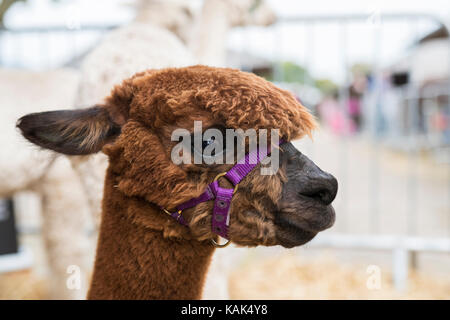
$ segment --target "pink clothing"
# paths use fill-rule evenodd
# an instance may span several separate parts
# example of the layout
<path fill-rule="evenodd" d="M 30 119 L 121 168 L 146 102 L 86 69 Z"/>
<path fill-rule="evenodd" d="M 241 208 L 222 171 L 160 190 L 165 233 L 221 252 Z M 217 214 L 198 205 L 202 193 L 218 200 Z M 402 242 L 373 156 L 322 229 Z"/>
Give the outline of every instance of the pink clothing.
<path fill-rule="evenodd" d="M 354 123 L 346 114 L 342 109 L 337 101 L 333 99 L 326 99 L 320 104 L 319 108 L 319 112 L 323 121 L 332 131 L 334 133 L 338 135 L 344 135 L 353 133 L 356 131 L 356 127 Z"/>

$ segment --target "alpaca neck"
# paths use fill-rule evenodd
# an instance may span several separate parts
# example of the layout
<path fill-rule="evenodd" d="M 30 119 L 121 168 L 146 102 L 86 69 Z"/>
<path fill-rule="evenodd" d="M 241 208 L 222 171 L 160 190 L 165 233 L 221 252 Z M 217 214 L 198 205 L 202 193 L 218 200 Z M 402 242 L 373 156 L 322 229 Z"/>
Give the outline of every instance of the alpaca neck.
<path fill-rule="evenodd" d="M 164 237 L 162 231 L 150 229 L 138 223 L 128 215 L 142 207 L 132 207 L 128 198 L 113 187 L 113 174 L 108 170 L 105 185 L 102 219 L 97 249 L 94 271 L 88 299 L 200 299 L 205 276 L 214 248 L 207 242 L 202 242 L 194 240 L 175 240 Z M 145 204 L 146 216 L 151 216 L 159 213 L 153 206 Z"/>
<path fill-rule="evenodd" d="M 200 16 L 197 23 L 195 35 L 192 40 L 191 47 L 194 54 L 200 64 L 220 67 L 225 65 L 227 34 L 230 28 L 230 24 L 228 16 L 228 8 L 225 1 L 211 0 L 205 0 Z"/>

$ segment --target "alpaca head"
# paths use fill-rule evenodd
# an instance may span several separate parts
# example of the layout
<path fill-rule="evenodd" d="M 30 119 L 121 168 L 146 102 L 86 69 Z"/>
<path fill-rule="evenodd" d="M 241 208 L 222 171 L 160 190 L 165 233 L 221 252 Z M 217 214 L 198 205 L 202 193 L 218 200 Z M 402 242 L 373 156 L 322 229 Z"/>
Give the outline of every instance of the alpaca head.
<path fill-rule="evenodd" d="M 195 19 L 195 14 L 188 2 L 177 0 L 138 0 L 133 3 L 136 13 L 135 21 L 142 23 L 151 23 L 153 24 L 169 30 L 175 34 L 185 43 L 189 37 L 190 28 Z"/>
<path fill-rule="evenodd" d="M 272 9 L 265 0 L 218 0 L 221 1 L 225 1 L 228 8 L 228 14 L 230 21 L 231 26 L 241 26 L 252 25 L 267 26 L 272 24 L 275 22 L 276 18 L 275 14 Z"/>
<path fill-rule="evenodd" d="M 185 68 L 175 68 L 139 73 L 114 88 L 110 96 L 101 104 L 88 109 L 38 113 L 25 116 L 19 120 L 18 126 L 26 138 L 37 145 L 69 155 L 94 153 L 102 149 L 109 156 L 115 189 L 141 209 L 133 219 L 146 225 L 150 228 L 163 230 L 165 235 L 200 240 L 214 238 L 211 228 L 213 201 L 204 202 L 181 213 L 190 227 L 181 226 L 158 207 L 171 210 L 180 204 L 201 194 L 209 183 L 220 173 L 228 171 L 234 163 L 214 164 L 187 162 L 177 164 L 173 161 L 174 149 L 181 143 L 172 137 L 177 128 L 189 133 L 194 131 L 195 121 L 201 121 L 202 129 L 236 129 L 261 131 L 265 129 L 278 129 L 282 139 L 289 141 L 310 133 L 316 123 L 308 112 L 291 94 L 252 74 L 230 69 L 195 66 Z M 300 245 L 310 240 L 319 232 L 331 226 L 334 221 L 334 211 L 331 205 L 337 191 L 337 181 L 333 176 L 320 170 L 312 161 L 295 149 L 291 143 L 287 142 L 279 147 L 279 169 L 273 175 L 262 175 L 261 163 L 241 181 L 231 203 L 229 235 L 232 242 L 242 245 L 281 245 L 288 247 Z M 203 151 L 193 144 L 192 152 L 183 150 L 190 158 Z M 232 185 L 224 178 L 219 180 L 221 187 L 228 188 Z"/>
<path fill-rule="evenodd" d="M 137 13 L 134 21 L 145 23 L 151 23 L 167 29 L 176 34 L 185 44 L 190 39 L 192 31 L 191 28 L 197 16 L 193 6 L 186 1 L 176 0 L 138 0 L 133 4 Z M 251 25 L 267 26 L 273 24 L 276 19 L 275 14 L 270 6 L 263 0 L 204 0 L 210 2 L 205 5 L 210 4 L 225 11 L 230 23 L 231 27 Z"/>

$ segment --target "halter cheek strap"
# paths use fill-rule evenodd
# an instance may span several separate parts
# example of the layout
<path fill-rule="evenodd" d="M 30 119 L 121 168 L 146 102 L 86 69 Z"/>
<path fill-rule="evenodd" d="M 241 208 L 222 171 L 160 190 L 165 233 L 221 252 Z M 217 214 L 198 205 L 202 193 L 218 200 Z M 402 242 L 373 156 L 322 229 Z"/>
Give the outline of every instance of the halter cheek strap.
<path fill-rule="evenodd" d="M 162 207 L 163 211 L 170 215 L 181 224 L 188 226 L 182 215 L 182 211 L 186 209 L 191 208 L 203 202 L 214 200 L 214 206 L 212 216 L 212 232 L 226 239 L 229 239 L 228 230 L 230 219 L 229 215 L 232 198 L 238 188 L 239 183 L 266 157 L 271 150 L 270 145 L 269 148 L 260 152 L 258 148 L 251 151 L 228 171 L 220 174 L 216 176 L 212 183 L 209 184 L 204 192 L 200 196 L 191 199 L 183 203 L 176 207 L 176 211 L 172 213 Z M 222 176 L 228 179 L 234 187 L 234 189 L 224 188 L 220 187 L 218 181 Z M 281 140 L 280 145 L 284 142 Z"/>

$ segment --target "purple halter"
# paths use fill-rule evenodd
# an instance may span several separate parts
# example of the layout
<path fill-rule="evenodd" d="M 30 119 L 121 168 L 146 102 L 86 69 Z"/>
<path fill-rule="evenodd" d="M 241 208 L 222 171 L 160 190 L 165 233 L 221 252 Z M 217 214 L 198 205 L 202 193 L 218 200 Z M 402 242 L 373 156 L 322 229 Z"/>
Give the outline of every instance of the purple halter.
<path fill-rule="evenodd" d="M 216 234 L 226 239 L 229 239 L 228 233 L 229 219 L 230 221 L 229 211 L 232 198 L 238 187 L 238 184 L 270 153 L 271 149 L 270 145 L 267 150 L 259 152 L 258 148 L 254 149 L 245 156 L 243 160 L 239 161 L 229 171 L 221 173 L 215 177 L 214 181 L 208 185 L 205 191 L 200 196 L 191 199 L 177 206 L 175 212 L 171 213 L 167 210 L 163 208 L 164 211 L 171 216 L 181 224 L 188 226 L 182 215 L 182 211 L 186 209 L 191 208 L 203 202 L 215 200 L 212 216 L 212 231 Z M 223 188 L 219 186 L 218 179 L 222 177 L 226 177 L 231 182 L 234 187 L 234 189 Z M 280 145 L 285 142 L 281 140 L 278 145 Z"/>

